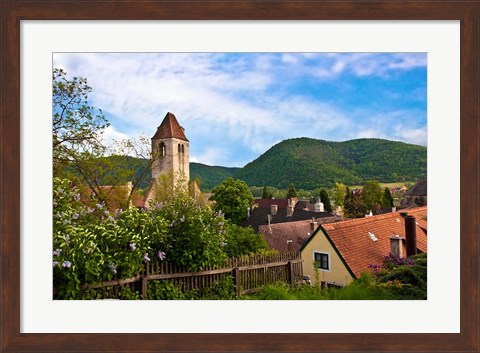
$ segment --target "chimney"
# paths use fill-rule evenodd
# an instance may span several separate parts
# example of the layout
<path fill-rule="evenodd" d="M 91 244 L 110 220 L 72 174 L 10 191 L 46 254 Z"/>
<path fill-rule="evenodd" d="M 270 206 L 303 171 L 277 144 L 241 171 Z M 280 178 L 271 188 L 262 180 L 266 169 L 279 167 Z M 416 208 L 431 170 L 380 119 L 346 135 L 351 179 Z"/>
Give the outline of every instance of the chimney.
<path fill-rule="evenodd" d="M 324 205 L 321 201 L 320 196 L 317 200 L 317 202 L 314 206 L 314 210 L 316 213 L 323 212 L 324 212 Z"/>
<path fill-rule="evenodd" d="M 395 235 L 391 237 L 390 238 L 390 252 L 393 256 L 397 258 L 401 258 L 403 257 L 402 244 L 402 239 L 399 235 Z"/>
<path fill-rule="evenodd" d="M 392 209 L 392 213 L 395 212 L 396 212 L 396 206 L 393 206 Z"/>
<path fill-rule="evenodd" d="M 269 227 L 271 223 L 271 215 L 267 215 L 267 220 Z"/>
<path fill-rule="evenodd" d="M 405 219 L 405 226 L 406 248 L 406 256 L 409 257 L 417 254 L 416 227 L 416 221 L 415 217 L 406 215 L 404 219 Z"/>
<path fill-rule="evenodd" d="M 291 203 L 291 206 L 295 207 L 296 203 L 297 203 L 298 199 L 297 197 L 293 197 L 289 200 L 291 200 L 290 205 Z"/>
<path fill-rule="evenodd" d="M 272 204 L 274 205 L 271 205 L 271 215 L 276 215 L 278 210 L 278 206 L 276 204 Z"/>
<path fill-rule="evenodd" d="M 312 232 L 313 233 L 316 229 L 318 226 L 317 222 L 316 222 L 314 217 L 312 217 L 312 219 L 310 223 L 310 229 Z"/>
<path fill-rule="evenodd" d="M 287 246 L 288 252 L 291 252 L 292 250 L 292 245 L 293 241 L 291 240 L 287 240 Z"/>
<path fill-rule="evenodd" d="M 291 217 L 293 215 L 294 211 L 294 206 L 290 205 L 288 206 L 287 207 L 287 217 Z"/>

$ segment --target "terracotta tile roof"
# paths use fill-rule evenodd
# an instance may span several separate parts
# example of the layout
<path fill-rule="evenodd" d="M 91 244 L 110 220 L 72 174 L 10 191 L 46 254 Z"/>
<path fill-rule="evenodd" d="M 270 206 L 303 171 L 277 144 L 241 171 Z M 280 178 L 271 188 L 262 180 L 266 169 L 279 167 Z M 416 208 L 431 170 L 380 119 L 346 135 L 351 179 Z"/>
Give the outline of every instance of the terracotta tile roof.
<path fill-rule="evenodd" d="M 269 209 L 273 205 L 277 205 L 278 209 L 286 209 L 288 205 L 288 199 L 255 199 L 255 204 L 257 204 L 258 208 L 262 208 Z M 295 209 L 303 209 L 307 208 L 309 204 L 307 201 L 299 200 L 295 205 Z"/>
<path fill-rule="evenodd" d="M 132 186 L 130 182 L 129 183 L 115 186 L 109 185 L 105 185 L 99 186 L 99 189 L 107 200 L 107 207 L 111 210 L 116 210 L 125 206 L 121 203 L 123 198 L 131 191 Z M 132 205 L 136 207 L 143 208 L 145 203 L 144 196 L 141 195 L 138 190 L 135 189 L 131 196 L 131 201 Z M 85 198 L 84 203 L 88 202 Z"/>
<path fill-rule="evenodd" d="M 175 138 L 181 140 L 188 141 L 182 128 L 179 124 L 174 114 L 168 112 L 152 138 L 152 140 L 156 139 L 167 138 Z"/>
<path fill-rule="evenodd" d="M 132 203 L 135 207 L 139 208 L 143 208 L 145 205 L 145 203 L 144 196 L 143 196 L 136 190 L 135 190 L 132 195 Z"/>
<path fill-rule="evenodd" d="M 255 204 L 257 204 L 258 208 L 265 209 L 270 209 L 271 205 L 277 205 L 278 209 L 287 208 L 288 204 L 288 200 L 286 199 L 255 199 Z"/>
<path fill-rule="evenodd" d="M 358 219 L 354 219 L 321 225 L 328 238 L 336 248 L 350 269 L 357 277 L 368 268 L 368 264 L 382 264 L 384 256 L 390 254 L 390 237 L 396 234 L 405 239 L 405 227 L 404 220 L 400 213 L 406 211 L 410 215 L 415 217 L 417 225 L 416 229 L 417 245 L 417 249 L 424 253 L 427 252 L 427 206 L 423 207 L 413 208 L 407 210 Z M 317 235 L 320 231 L 319 229 L 310 239 Z M 403 251 L 404 257 L 406 252 L 404 243 Z"/>
<path fill-rule="evenodd" d="M 306 211 L 302 209 L 296 209 L 291 217 L 287 217 L 287 209 L 285 208 L 281 209 L 279 208 L 276 215 L 271 215 L 271 224 L 273 224 L 289 222 L 305 220 L 311 220 L 313 216 L 313 218 L 323 218 L 328 217 L 333 221 L 340 218 L 338 216 L 334 216 L 332 213 L 326 212 L 321 212 L 317 213 L 312 211 Z M 249 218 L 242 221 L 240 226 L 246 227 L 250 226 L 256 231 L 258 232 L 259 226 L 268 224 L 268 217 L 271 213 L 270 208 L 255 208 L 251 213 Z"/>
<path fill-rule="evenodd" d="M 298 251 L 308 239 L 313 232 L 310 227 L 311 220 L 303 220 L 301 221 L 287 222 L 268 225 L 263 225 L 259 226 L 259 232 L 263 234 L 270 247 L 281 252 L 285 252 L 289 251 L 287 241 L 292 239 L 291 251 Z M 314 219 L 318 224 L 335 221 L 336 217 L 328 217 L 324 218 L 320 218 Z"/>

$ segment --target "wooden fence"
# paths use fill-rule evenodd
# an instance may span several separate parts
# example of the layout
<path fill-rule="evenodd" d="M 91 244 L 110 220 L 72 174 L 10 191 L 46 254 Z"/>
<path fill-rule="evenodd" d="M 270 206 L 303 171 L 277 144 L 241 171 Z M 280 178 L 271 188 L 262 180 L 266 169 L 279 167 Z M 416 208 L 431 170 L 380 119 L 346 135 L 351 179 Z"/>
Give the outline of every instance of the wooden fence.
<path fill-rule="evenodd" d="M 149 281 L 171 281 L 182 292 L 197 290 L 203 291 L 214 286 L 227 276 L 232 276 L 235 287 L 235 296 L 257 292 L 262 286 L 282 281 L 293 284 L 301 281 L 303 275 L 302 260 L 299 252 L 290 252 L 272 255 L 264 255 L 246 256 L 228 259 L 224 266 L 207 268 L 201 271 L 190 272 L 185 268 L 166 262 L 150 262 L 145 267 L 144 273 L 132 278 L 107 281 L 97 285 L 83 285 L 83 291 L 100 290 L 102 299 L 113 298 L 120 298 L 122 291 L 126 288 L 132 292 L 140 292 L 140 299 L 147 299 Z"/>

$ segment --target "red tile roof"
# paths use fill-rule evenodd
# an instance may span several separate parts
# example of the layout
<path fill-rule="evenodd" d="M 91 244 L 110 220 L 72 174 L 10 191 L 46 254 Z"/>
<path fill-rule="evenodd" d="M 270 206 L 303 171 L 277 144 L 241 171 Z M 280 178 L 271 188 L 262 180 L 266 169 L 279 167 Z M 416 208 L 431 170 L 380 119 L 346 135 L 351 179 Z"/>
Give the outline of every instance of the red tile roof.
<path fill-rule="evenodd" d="M 278 210 L 279 209 L 286 209 L 289 203 L 289 199 L 264 199 L 260 198 L 262 199 L 255 199 L 255 204 L 258 205 L 258 208 L 263 209 L 270 209 L 272 205 L 277 205 Z M 311 206 L 313 211 L 314 207 L 309 202 L 302 200 L 298 200 L 295 205 L 295 209 L 305 209 Z"/>
<path fill-rule="evenodd" d="M 266 208 L 270 209 L 271 205 L 277 205 L 279 210 L 280 209 L 287 208 L 288 204 L 288 200 L 286 199 L 255 199 L 255 204 L 257 204 L 259 208 L 264 209 L 262 208 Z"/>
<path fill-rule="evenodd" d="M 185 135 L 183 128 L 179 124 L 174 114 L 168 112 L 159 127 L 158 127 L 156 132 L 152 139 L 171 138 L 175 138 L 181 140 L 188 141 Z"/>
<path fill-rule="evenodd" d="M 140 194 L 137 190 L 135 190 L 132 195 L 132 203 L 135 207 L 140 208 L 142 208 L 146 205 L 145 204 L 144 196 Z"/>
<path fill-rule="evenodd" d="M 367 269 L 369 264 L 382 264 L 384 256 L 390 254 L 390 237 L 397 235 L 405 239 L 405 222 L 399 211 L 375 216 L 349 220 L 321 225 L 328 238 L 337 250 L 354 275 L 358 277 L 363 272 Z M 423 207 L 407 209 L 408 215 L 415 216 L 417 225 L 416 229 L 417 245 L 417 249 L 425 253 L 427 252 L 427 206 Z M 407 252 L 404 245 L 403 250 L 404 257 Z M 308 241 L 318 234 L 319 230 Z"/>
<path fill-rule="evenodd" d="M 270 247 L 281 252 L 285 252 L 289 251 L 287 241 L 292 239 L 292 244 L 291 251 L 298 251 L 308 239 L 313 232 L 310 227 L 311 219 L 310 220 L 306 220 L 273 224 L 269 225 L 263 225 L 259 226 L 259 232 L 263 234 Z M 318 218 L 314 220 L 319 224 L 334 221 L 339 217 L 328 217 L 324 218 Z"/>

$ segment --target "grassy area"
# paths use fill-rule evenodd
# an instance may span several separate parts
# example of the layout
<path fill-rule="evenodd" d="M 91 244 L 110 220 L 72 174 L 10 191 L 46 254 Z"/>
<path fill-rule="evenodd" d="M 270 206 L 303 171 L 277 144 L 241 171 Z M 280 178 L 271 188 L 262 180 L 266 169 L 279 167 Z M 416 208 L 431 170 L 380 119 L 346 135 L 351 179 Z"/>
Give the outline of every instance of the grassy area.
<path fill-rule="evenodd" d="M 250 300 L 375 300 L 396 299 L 395 296 L 386 289 L 379 286 L 372 286 L 359 282 L 354 283 L 341 289 L 335 288 L 321 289 L 320 287 L 307 285 L 291 286 L 285 283 L 278 283 L 274 285 L 265 286 L 260 292 L 242 297 L 241 299 Z"/>
<path fill-rule="evenodd" d="M 383 188 L 388 187 L 390 190 L 396 188 L 405 186 L 410 187 L 410 186 L 415 184 L 415 182 L 395 182 L 391 183 L 380 183 L 381 187 Z M 362 189 L 363 187 L 363 185 L 353 185 L 348 187 L 351 189 Z"/>
<path fill-rule="evenodd" d="M 377 274 L 367 272 L 353 282 L 349 285 L 342 288 L 332 288 L 322 289 L 318 286 L 302 285 L 293 286 L 281 282 L 274 285 L 264 286 L 260 292 L 251 295 L 241 296 L 245 300 L 427 300 L 427 254 L 420 254 L 407 259 L 391 259 L 387 261 Z"/>

